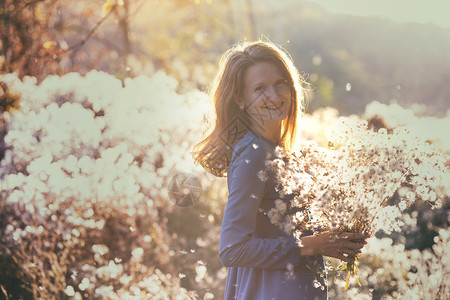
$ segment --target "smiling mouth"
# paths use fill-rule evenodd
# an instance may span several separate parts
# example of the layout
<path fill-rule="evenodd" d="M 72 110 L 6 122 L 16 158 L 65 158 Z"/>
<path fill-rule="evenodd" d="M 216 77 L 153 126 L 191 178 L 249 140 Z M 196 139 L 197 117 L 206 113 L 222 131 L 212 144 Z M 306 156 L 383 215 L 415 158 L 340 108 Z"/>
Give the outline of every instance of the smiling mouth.
<path fill-rule="evenodd" d="M 277 106 L 274 105 L 270 106 L 265 106 L 262 108 L 266 109 L 275 110 L 280 108 L 284 103 L 284 101 L 282 102 Z"/>

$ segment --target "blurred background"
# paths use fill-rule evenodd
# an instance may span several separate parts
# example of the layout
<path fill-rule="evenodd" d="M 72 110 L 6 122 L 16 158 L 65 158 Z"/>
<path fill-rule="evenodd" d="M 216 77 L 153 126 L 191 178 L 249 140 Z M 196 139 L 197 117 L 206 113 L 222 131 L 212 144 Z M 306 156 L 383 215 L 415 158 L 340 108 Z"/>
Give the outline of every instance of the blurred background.
<path fill-rule="evenodd" d="M 226 273 L 218 257 L 218 237 L 226 196 L 226 179 L 212 177 L 193 164 L 189 153 L 206 128 L 205 117 L 210 109 L 207 91 L 223 52 L 239 41 L 262 39 L 277 43 L 289 52 L 305 80 L 311 84 L 310 99 L 303 122 L 302 136 L 326 145 L 326 130 L 341 116 L 378 120 L 378 127 L 407 126 L 416 134 L 435 144 L 447 160 L 450 149 L 447 131 L 450 125 L 450 2 L 443 0 L 313 0 L 78 0 L 1 0 L 0 5 L 0 172 L 0 299 L 191 299 L 222 299 Z M 344 291 L 345 279 L 329 276 L 330 299 L 395 299 L 407 297 L 414 299 L 449 299 L 449 268 L 448 190 L 443 209 L 432 210 L 422 202 L 407 209 L 403 232 L 388 235 L 380 232 L 371 242 L 365 258 L 361 257 L 361 288 L 356 286 Z M 201 183 L 201 197 L 190 207 L 175 206 L 166 188 L 178 172 L 192 173 Z"/>
<path fill-rule="evenodd" d="M 192 86 L 204 90 L 212 78 L 220 55 L 233 44 L 244 40 L 267 39 L 284 47 L 292 56 L 297 66 L 314 88 L 314 97 L 310 107 L 334 106 L 344 113 L 361 113 L 366 104 L 374 100 L 389 104 L 393 100 L 405 105 L 414 103 L 425 104 L 430 113 L 443 115 L 449 107 L 450 33 L 450 22 L 445 14 L 450 9 L 450 5 L 446 0 L 420 1 L 353 1 L 349 0 L 327 1 L 304 1 L 294 0 L 272 1 L 195 0 L 189 1 L 124 0 L 94 1 L 19 1 L 5 0 L 2 9 L 2 37 L 0 66 L 3 72 L 17 72 L 19 76 L 32 75 L 41 80 L 48 74 L 62 74 L 73 71 L 83 74 L 92 69 L 102 70 L 121 78 L 150 74 L 156 70 L 163 70 L 180 81 L 182 86 Z"/>

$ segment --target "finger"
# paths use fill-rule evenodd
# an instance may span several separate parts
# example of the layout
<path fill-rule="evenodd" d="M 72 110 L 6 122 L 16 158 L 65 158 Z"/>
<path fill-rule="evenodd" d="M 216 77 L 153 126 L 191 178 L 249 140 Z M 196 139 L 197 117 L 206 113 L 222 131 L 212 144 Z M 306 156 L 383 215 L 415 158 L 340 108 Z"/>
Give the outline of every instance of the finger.
<path fill-rule="evenodd" d="M 340 239 L 341 238 L 354 240 L 365 239 L 370 237 L 370 235 L 366 233 L 353 232 L 355 233 L 349 232 L 345 232 L 340 235 Z"/>
<path fill-rule="evenodd" d="M 356 256 L 360 254 L 361 252 L 360 250 L 346 249 L 342 250 L 339 252 L 343 255 L 342 256 L 346 257 L 346 261 L 348 261 L 355 260 Z"/>
<path fill-rule="evenodd" d="M 337 253 L 332 257 L 337 258 L 345 262 L 348 262 L 352 260 L 352 258 L 341 253 Z"/>
<path fill-rule="evenodd" d="M 334 245 L 332 241 L 331 243 L 330 241 L 329 246 L 343 249 L 349 248 L 347 249 L 353 249 L 358 250 L 362 248 L 365 244 L 361 243 L 357 243 L 353 241 L 346 238 L 340 238 L 334 242 Z"/>
<path fill-rule="evenodd" d="M 366 243 L 367 245 L 367 243 L 366 239 L 359 239 L 355 240 L 352 240 L 352 242 L 365 245 Z"/>
<path fill-rule="evenodd" d="M 362 252 L 360 251 L 362 250 L 357 249 L 359 250 L 351 249 L 346 249 L 345 248 L 344 253 L 348 254 L 348 256 L 354 257 Z"/>
<path fill-rule="evenodd" d="M 358 250 L 363 248 L 365 244 L 360 243 L 356 243 L 348 240 L 341 240 L 338 244 L 340 247 L 354 250 Z"/>
<path fill-rule="evenodd" d="M 344 248 L 337 248 L 336 250 L 335 248 L 335 252 L 342 254 L 347 257 L 353 258 L 357 255 L 361 253 L 361 251 L 360 249 Z"/>
<path fill-rule="evenodd" d="M 340 235 L 338 233 L 330 232 L 327 236 L 328 241 L 332 243 L 337 241 L 339 239 Z"/>
<path fill-rule="evenodd" d="M 345 262 L 348 262 L 354 259 L 355 255 L 351 255 L 347 253 L 351 251 L 344 251 L 339 248 L 337 249 L 329 249 L 321 251 L 322 252 L 321 254 L 325 256 L 336 258 L 341 260 Z"/>

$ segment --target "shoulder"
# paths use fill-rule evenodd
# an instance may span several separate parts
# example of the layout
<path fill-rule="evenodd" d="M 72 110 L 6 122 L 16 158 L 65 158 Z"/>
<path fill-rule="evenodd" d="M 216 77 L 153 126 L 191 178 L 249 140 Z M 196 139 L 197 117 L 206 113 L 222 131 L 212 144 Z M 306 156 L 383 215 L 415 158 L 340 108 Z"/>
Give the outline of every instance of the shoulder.
<path fill-rule="evenodd" d="M 260 168 L 265 166 L 265 161 L 274 157 L 274 145 L 268 142 L 264 139 L 250 131 L 245 134 L 235 146 L 233 150 L 232 158 L 230 163 L 230 167 L 244 163 L 249 167 L 256 167 Z"/>

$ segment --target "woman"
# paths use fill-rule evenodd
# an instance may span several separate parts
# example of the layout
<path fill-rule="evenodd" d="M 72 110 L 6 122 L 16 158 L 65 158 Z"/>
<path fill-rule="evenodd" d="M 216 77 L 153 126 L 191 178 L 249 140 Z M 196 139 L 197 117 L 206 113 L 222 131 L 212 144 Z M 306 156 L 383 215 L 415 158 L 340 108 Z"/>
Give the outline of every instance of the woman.
<path fill-rule="evenodd" d="M 286 53 L 271 43 L 258 41 L 238 45 L 226 52 L 221 61 L 220 68 L 212 89 L 216 115 L 215 126 L 207 137 L 194 147 L 193 156 L 207 171 L 217 176 L 227 176 L 229 194 L 220 234 L 220 257 L 224 265 L 229 267 L 224 299 L 327 299 L 326 279 L 318 275 L 323 265 L 322 255 L 333 257 L 346 261 L 360 252 L 364 244 L 351 241 L 357 239 L 362 240 L 369 237 L 365 234 L 353 233 L 345 233 L 338 235 L 331 233 L 323 233 L 319 235 L 305 232 L 299 242 L 271 223 L 266 213 L 274 206 L 274 201 L 281 198 L 288 205 L 292 195 L 280 196 L 276 189 L 276 183 L 273 177 L 261 178 L 259 171 L 264 169 L 266 160 L 274 158 L 275 146 L 281 146 L 290 152 L 294 144 L 296 134 L 297 116 L 302 107 L 304 95 L 299 73 Z"/>

